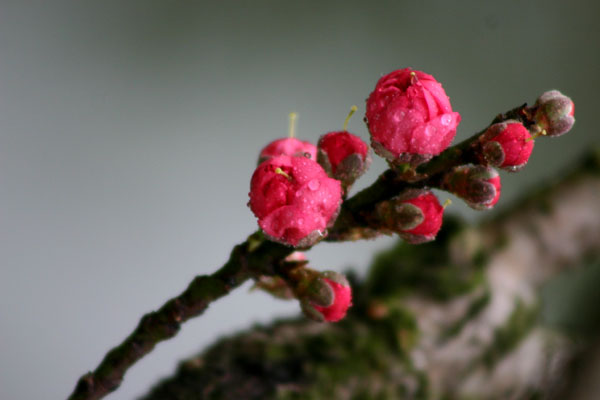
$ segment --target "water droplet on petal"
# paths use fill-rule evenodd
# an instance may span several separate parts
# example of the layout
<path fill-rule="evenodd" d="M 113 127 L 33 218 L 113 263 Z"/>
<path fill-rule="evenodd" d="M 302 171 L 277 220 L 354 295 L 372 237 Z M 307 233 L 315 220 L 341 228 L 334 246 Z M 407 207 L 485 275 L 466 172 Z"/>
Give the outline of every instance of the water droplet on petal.
<path fill-rule="evenodd" d="M 451 115 L 447 114 L 446 114 L 441 117 L 441 124 L 447 126 L 450 124 L 452 119 Z"/>
<path fill-rule="evenodd" d="M 433 128 L 429 125 L 425 127 L 424 133 L 426 138 L 430 138 L 433 134 Z"/>
<path fill-rule="evenodd" d="M 310 181 L 309 180 L 308 187 L 309 189 L 314 191 L 318 189 L 320 186 L 320 184 L 318 180 L 314 179 Z"/>

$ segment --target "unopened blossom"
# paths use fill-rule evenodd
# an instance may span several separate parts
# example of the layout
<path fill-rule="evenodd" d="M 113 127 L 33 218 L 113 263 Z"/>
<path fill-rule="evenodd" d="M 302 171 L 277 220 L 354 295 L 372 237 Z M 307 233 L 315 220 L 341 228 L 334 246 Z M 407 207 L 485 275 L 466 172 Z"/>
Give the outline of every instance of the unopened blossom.
<path fill-rule="evenodd" d="M 439 154 L 449 146 L 455 135 L 457 126 L 461 119 L 459 113 L 453 111 L 449 99 L 441 85 L 433 76 L 420 71 L 405 68 L 389 73 L 381 78 L 367 100 L 366 119 L 372 140 L 372 145 L 376 153 L 395 163 L 409 163 L 416 164 L 426 161 L 432 157 Z"/>

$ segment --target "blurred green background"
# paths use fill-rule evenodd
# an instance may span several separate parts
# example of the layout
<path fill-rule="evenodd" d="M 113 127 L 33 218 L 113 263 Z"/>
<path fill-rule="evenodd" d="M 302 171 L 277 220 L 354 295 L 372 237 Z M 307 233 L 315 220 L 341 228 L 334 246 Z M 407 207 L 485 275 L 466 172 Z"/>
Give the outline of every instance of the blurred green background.
<path fill-rule="evenodd" d="M 365 99 L 382 73 L 409 66 L 433 74 L 444 86 L 462 120 L 456 137 L 459 141 L 485 126 L 496 114 L 534 99 L 545 90 L 557 88 L 575 100 L 577 122 L 573 131 L 560 139 L 539 139 L 528 167 L 518 175 L 505 176 L 499 209 L 542 180 L 554 177 L 589 145 L 600 143 L 600 134 L 594 123 L 600 88 L 600 4 L 592 1 L 460 1 L 195 1 L 4 1 L 0 1 L 0 336 L 0 399 L 50 399 L 66 397 L 81 374 L 96 366 L 106 351 L 131 332 L 140 316 L 181 291 L 195 274 L 211 272 L 223 263 L 233 245 L 257 228 L 255 220 L 246 206 L 248 188 L 258 151 L 269 141 L 287 134 L 287 114 L 293 110 L 299 113 L 298 137 L 315 142 L 323 132 L 340 128 L 351 104 L 360 106 L 348 129 L 365 138 L 369 137 L 361 120 Z M 247 294 L 247 286 L 211 307 L 203 317 L 186 324 L 177 338 L 161 345 L 127 373 L 123 386 L 108 399 L 130 399 L 143 393 L 158 378 L 172 372 L 178 360 L 202 348 L 218 336 L 279 316 L 298 315 L 298 305 L 273 300 L 262 293 Z M 314 267 L 341 270 L 348 266 L 365 267 L 374 250 L 388 246 L 391 238 L 370 242 L 319 246 L 308 254 Z M 378 159 L 356 188 L 369 184 L 386 166 Z M 476 218 L 456 200 L 449 209 Z"/>

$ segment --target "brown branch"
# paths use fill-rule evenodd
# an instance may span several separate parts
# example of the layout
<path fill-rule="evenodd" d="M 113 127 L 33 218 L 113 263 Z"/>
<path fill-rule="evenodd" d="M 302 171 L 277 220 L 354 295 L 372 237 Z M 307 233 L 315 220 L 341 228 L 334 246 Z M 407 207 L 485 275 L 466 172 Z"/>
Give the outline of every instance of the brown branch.
<path fill-rule="evenodd" d="M 175 336 L 183 322 L 204 312 L 210 303 L 224 296 L 250 278 L 259 274 L 274 274 L 281 259 L 291 252 L 290 248 L 262 239 L 262 234 L 254 234 L 245 242 L 235 246 L 226 264 L 213 274 L 197 276 L 180 295 L 168 301 L 158 310 L 144 315 L 133 333 L 118 346 L 109 351 L 96 369 L 81 377 L 69 399 L 72 400 L 99 399 L 117 388 L 122 382 L 125 372 L 137 361 L 152 350 L 157 343 Z"/>
<path fill-rule="evenodd" d="M 157 343 L 175 336 L 183 322 L 204 312 L 210 303 L 224 296 L 250 278 L 266 275 L 276 275 L 283 259 L 291 252 L 291 248 L 268 241 L 258 232 L 250 237 L 247 241 L 234 247 L 228 262 L 214 274 L 199 276 L 194 279 L 183 293 L 167 302 L 158 310 L 143 316 L 134 332 L 119 345 L 108 352 L 97 368 L 81 377 L 69 399 L 74 400 L 100 399 L 120 385 L 128 368 L 153 349 Z M 378 222 L 372 216 L 375 205 L 398 194 L 407 187 L 421 187 L 435 185 L 441 174 L 453 167 L 470 161 L 474 157 L 471 145 L 481 133 L 477 133 L 470 138 L 448 149 L 418 169 L 408 183 L 405 176 L 392 169 L 387 170 L 369 187 L 343 202 L 340 214 L 325 240 L 332 241 L 340 241 L 362 239 L 378 235 Z M 497 117 L 492 123 L 524 115 L 525 105 Z"/>

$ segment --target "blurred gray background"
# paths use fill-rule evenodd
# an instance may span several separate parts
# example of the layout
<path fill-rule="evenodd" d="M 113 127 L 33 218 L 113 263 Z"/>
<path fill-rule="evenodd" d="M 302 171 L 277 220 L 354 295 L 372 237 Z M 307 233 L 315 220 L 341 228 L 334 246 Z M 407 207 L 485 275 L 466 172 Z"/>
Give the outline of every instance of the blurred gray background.
<path fill-rule="evenodd" d="M 299 112 L 298 137 L 315 141 L 323 132 L 340 128 L 351 104 L 360 106 L 348 129 L 368 138 L 362 119 L 365 99 L 382 73 L 408 66 L 433 74 L 444 86 L 456 111 L 463 115 L 456 139 L 462 139 L 485 126 L 497 113 L 534 99 L 545 90 L 558 88 L 575 100 L 577 124 L 568 137 L 538 140 L 528 168 L 518 175 L 504 176 L 501 207 L 539 181 L 556 175 L 590 144 L 600 143 L 597 126 L 600 60 L 600 3 L 589 1 L 428 2 L 424 1 L 212 1 L 30 1 L 0 1 L 0 399 L 65 399 L 81 374 L 95 367 L 109 348 L 119 343 L 135 326 L 140 316 L 182 291 L 195 275 L 212 272 L 225 261 L 232 247 L 256 229 L 256 221 L 246 206 L 248 187 L 259 149 L 269 141 L 287 134 L 287 113 Z M 127 373 L 123 386 L 108 399 L 131 399 L 145 392 L 157 379 L 172 372 L 178 360 L 203 348 L 217 337 L 277 317 L 298 315 L 298 304 L 276 301 L 261 293 L 248 293 L 248 284 L 212 306 L 204 316 L 185 325 L 177 337 L 160 345 Z M 362 274 L 374 250 L 388 246 L 392 239 L 384 238 L 373 242 L 320 245 L 308 255 L 314 267 L 341 270 L 353 266 Z M 368 185 L 386 166 L 379 159 L 356 187 Z M 449 209 L 473 217 L 457 200 Z"/>

